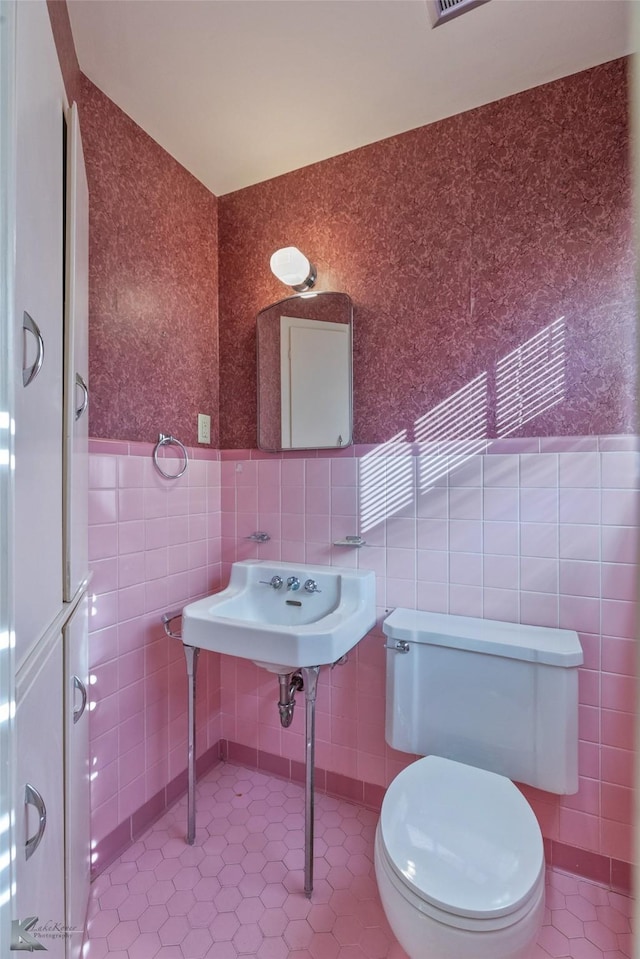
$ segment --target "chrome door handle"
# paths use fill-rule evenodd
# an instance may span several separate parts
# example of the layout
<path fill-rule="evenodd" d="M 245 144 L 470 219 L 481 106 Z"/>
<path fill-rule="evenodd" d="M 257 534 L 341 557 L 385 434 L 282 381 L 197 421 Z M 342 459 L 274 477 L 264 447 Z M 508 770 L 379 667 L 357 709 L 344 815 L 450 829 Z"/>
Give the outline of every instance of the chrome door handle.
<path fill-rule="evenodd" d="M 75 409 L 75 420 L 78 421 L 86 410 L 88 405 L 88 388 L 86 383 L 82 376 L 76 371 L 75 378 L 75 383 L 76 387 L 80 387 L 83 392 L 83 398 L 80 406 Z"/>
<path fill-rule="evenodd" d="M 22 376 L 23 374 L 23 387 L 28 386 L 35 378 L 41 369 L 44 357 L 44 342 L 38 325 L 28 313 L 24 310 L 23 317 L 23 331 L 30 333 L 35 337 L 37 346 L 37 354 L 34 363 L 29 367 L 25 367 L 26 359 L 26 338 L 24 341 L 23 347 L 24 355 Z"/>
<path fill-rule="evenodd" d="M 25 844 L 25 857 L 27 861 L 33 855 L 41 841 L 46 828 L 47 816 L 46 807 L 43 798 L 37 789 L 28 782 L 25 786 L 25 805 L 33 805 L 37 810 L 39 818 L 39 825 L 38 830 L 34 836 L 26 839 Z"/>
<path fill-rule="evenodd" d="M 81 694 L 81 703 L 79 707 L 74 708 L 73 713 L 73 723 L 76 724 L 82 716 L 85 710 L 87 702 L 87 691 L 85 686 L 81 679 L 76 674 L 73 677 L 73 683 L 74 689 L 79 690 Z"/>

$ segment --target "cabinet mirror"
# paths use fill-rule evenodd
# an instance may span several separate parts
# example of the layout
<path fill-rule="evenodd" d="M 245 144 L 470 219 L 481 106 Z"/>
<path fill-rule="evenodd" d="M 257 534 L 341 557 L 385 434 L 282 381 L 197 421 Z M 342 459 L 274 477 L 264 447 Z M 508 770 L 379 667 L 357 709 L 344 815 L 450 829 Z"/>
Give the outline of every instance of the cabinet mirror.
<path fill-rule="evenodd" d="M 352 301 L 345 293 L 321 292 L 288 297 L 261 310 L 257 317 L 258 423 L 258 445 L 260 449 L 273 452 L 294 449 L 339 448 L 352 443 Z"/>

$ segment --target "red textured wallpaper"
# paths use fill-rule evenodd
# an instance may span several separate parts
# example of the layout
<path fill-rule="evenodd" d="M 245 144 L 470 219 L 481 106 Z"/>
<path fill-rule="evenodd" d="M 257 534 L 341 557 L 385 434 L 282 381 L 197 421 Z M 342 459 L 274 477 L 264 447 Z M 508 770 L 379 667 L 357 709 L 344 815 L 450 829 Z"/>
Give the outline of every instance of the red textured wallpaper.
<path fill-rule="evenodd" d="M 211 445 L 218 445 L 217 252 L 217 199 L 83 76 L 80 100 L 80 116 L 90 195 L 90 434 L 95 437 L 154 441 L 160 431 L 171 433 L 188 445 L 197 445 L 197 413 L 211 414 Z"/>
<path fill-rule="evenodd" d="M 173 434 L 189 447 L 197 445 L 197 413 L 211 415 L 211 446 L 218 446 L 217 198 L 183 168 L 80 72 L 65 0 L 48 0 L 48 9 L 69 100 L 78 102 L 90 197 L 90 435 L 97 437 L 155 442 L 160 431 Z"/>
<path fill-rule="evenodd" d="M 625 61 L 616 61 L 222 197 L 219 208 L 221 446 L 246 449 L 256 444 L 255 316 L 262 307 L 286 294 L 286 288 L 269 273 L 269 256 L 279 246 L 298 245 L 317 266 L 320 288 L 341 290 L 353 297 L 355 313 L 354 372 L 355 443 L 379 443 L 404 430 L 413 439 L 426 415 L 433 429 L 433 409 L 485 373 L 488 402 L 482 412 L 487 435 L 553 435 L 622 433 L 634 431 L 635 316 Z M 470 426 L 463 416 L 442 426 L 449 435 L 464 433 Z M 511 416 L 520 409 L 522 427 Z"/>

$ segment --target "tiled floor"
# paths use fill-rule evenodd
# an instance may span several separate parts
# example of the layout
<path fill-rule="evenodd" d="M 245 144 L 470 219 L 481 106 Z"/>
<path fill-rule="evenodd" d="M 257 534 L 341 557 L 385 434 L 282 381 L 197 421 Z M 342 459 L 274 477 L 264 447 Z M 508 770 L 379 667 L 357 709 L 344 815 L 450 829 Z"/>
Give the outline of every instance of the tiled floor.
<path fill-rule="evenodd" d="M 198 830 L 194 847 L 185 845 L 186 799 L 175 806 L 93 884 L 84 959 L 236 959 L 242 955 L 268 959 L 406 959 L 387 924 L 378 899 L 372 860 L 376 813 L 320 794 L 316 799 L 316 848 L 314 892 L 311 902 L 303 894 L 303 822 L 304 798 L 303 787 L 226 763 L 215 768 L 198 785 Z M 631 956 L 630 900 L 593 884 L 555 871 L 548 874 L 545 925 L 530 958 L 623 959 Z"/>

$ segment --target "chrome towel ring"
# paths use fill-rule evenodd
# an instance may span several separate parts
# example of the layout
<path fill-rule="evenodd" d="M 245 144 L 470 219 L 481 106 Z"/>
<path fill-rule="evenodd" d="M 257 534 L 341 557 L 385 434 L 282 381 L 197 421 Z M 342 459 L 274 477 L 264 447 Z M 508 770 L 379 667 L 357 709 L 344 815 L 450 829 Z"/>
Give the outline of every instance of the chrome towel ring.
<path fill-rule="evenodd" d="M 154 463 L 159 473 L 164 477 L 170 479 L 178 478 L 184 474 L 187 468 L 188 462 L 188 454 L 184 444 L 174 437 L 168 434 L 160 433 L 157 444 L 154 449 L 153 456 Z M 181 448 L 184 459 L 184 463 L 181 469 L 177 472 L 172 474 L 164 471 L 160 465 L 158 459 L 158 453 L 161 446 L 174 444 Z"/>

